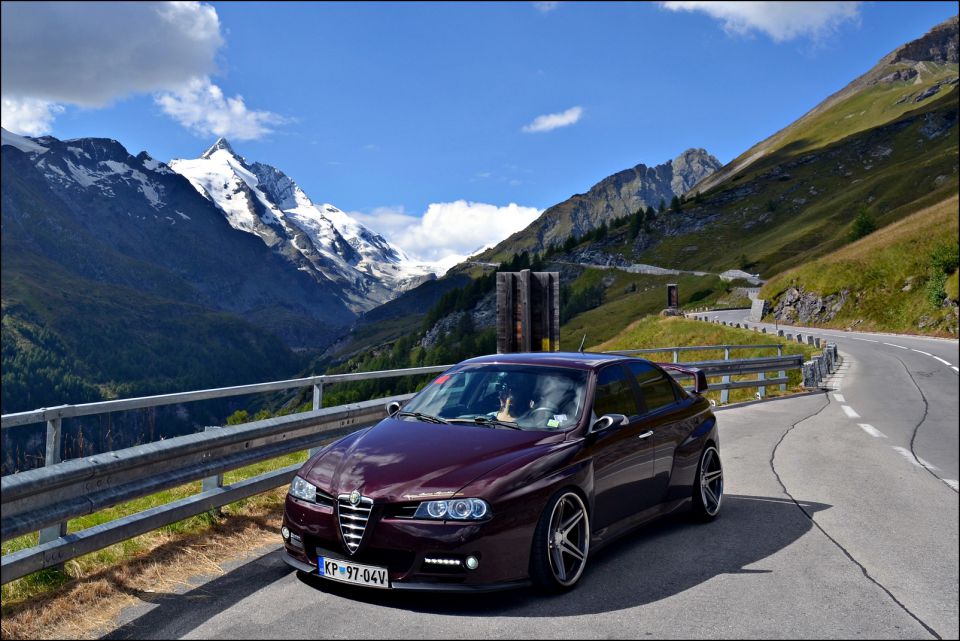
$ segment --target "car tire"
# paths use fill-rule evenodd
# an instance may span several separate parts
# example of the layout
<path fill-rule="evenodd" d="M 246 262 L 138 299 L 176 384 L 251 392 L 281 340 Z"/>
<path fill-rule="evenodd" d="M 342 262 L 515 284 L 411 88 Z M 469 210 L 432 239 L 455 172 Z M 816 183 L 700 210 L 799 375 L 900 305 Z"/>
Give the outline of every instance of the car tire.
<path fill-rule="evenodd" d="M 722 466 L 718 449 L 711 443 L 706 446 L 701 453 L 692 489 L 693 509 L 693 515 L 696 520 L 708 522 L 716 518 L 721 507 L 723 495 L 723 477 Z"/>
<path fill-rule="evenodd" d="M 572 489 L 568 488 L 555 493 L 547 503 L 535 529 L 531 548 L 530 571 L 531 581 L 537 589 L 550 593 L 559 593 L 572 589 L 582 577 L 589 555 L 590 533 L 589 514 L 584 502 L 578 493 Z"/>

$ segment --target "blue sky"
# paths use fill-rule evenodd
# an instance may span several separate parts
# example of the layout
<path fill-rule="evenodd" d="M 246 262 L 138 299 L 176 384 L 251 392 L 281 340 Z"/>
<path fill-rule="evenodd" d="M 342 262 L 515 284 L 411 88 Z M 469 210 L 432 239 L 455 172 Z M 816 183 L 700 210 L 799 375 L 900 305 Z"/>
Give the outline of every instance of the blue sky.
<path fill-rule="evenodd" d="M 398 238 L 432 206 L 466 201 L 448 213 L 447 223 L 471 212 L 470 203 L 490 204 L 489 215 L 513 215 L 497 208 L 516 202 L 530 214 L 587 189 L 605 176 L 638 163 L 659 164 L 690 147 L 703 147 L 725 162 L 793 120 L 876 63 L 886 53 L 956 13 L 956 3 L 803 3 L 806 9 L 782 3 L 717 3 L 705 9 L 698 3 L 204 3 L 165 16 L 162 26 L 151 23 L 150 5 L 126 12 L 89 2 L 54 11 L 27 4 L 5 2 L 3 21 L 4 127 L 65 138 L 91 136 L 115 137 L 134 154 L 144 148 L 160 160 L 198 155 L 223 132 L 243 156 L 276 165 L 297 180 L 311 197 L 355 213 L 370 226 Z M 34 74 L 22 51 L 31 38 L 46 38 L 44 55 L 63 73 Z M 138 50 L 115 51 L 121 33 L 142 41 Z M 553 115 L 554 129 L 530 131 L 538 117 Z M 56 39 L 58 24 L 82 36 Z"/>

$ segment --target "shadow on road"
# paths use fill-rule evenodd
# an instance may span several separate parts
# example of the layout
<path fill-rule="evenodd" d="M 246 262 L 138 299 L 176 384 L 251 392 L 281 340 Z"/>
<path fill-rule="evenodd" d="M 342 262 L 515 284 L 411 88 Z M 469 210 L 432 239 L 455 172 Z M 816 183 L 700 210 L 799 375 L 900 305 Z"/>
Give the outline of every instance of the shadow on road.
<path fill-rule="evenodd" d="M 576 590 L 557 596 L 544 596 L 530 589 L 489 594 L 464 595 L 393 592 L 355 588 L 297 572 L 301 586 L 335 597 L 387 608 L 452 616 L 541 617 L 569 616 L 614 611 L 650 603 L 673 596 L 723 574 L 768 572 L 759 562 L 789 546 L 813 527 L 792 501 L 777 498 L 737 495 L 726 495 L 721 517 L 709 524 L 694 523 L 685 515 L 678 515 L 640 529 L 592 556 L 586 572 Z M 168 638 L 184 635 L 252 594 L 286 578 L 292 573 L 275 550 L 185 594 L 168 596 L 159 601 L 156 607 L 110 634 L 107 638 Z M 802 503 L 809 514 L 830 508 L 828 504 Z"/>
<path fill-rule="evenodd" d="M 576 590 L 557 596 L 543 596 L 531 589 L 479 595 L 431 594 L 426 599 L 423 594 L 374 591 L 335 583 L 313 576 L 300 573 L 297 577 L 305 584 L 328 593 L 381 606 L 438 614 L 472 616 L 569 616 L 614 611 L 654 602 L 684 591 L 721 574 L 768 572 L 762 568 L 746 568 L 788 546 L 812 528 L 812 524 L 791 501 L 777 498 L 736 495 L 726 495 L 721 517 L 708 524 L 694 523 L 683 513 L 640 529 L 605 548 L 591 559 L 585 574 Z M 831 507 L 823 504 L 802 503 L 811 514 Z"/>

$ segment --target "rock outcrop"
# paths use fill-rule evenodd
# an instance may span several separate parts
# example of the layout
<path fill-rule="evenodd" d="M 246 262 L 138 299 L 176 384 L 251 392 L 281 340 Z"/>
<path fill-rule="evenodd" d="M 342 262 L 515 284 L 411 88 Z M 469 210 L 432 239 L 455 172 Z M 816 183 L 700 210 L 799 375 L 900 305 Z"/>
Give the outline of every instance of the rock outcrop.
<path fill-rule="evenodd" d="M 777 321 L 787 324 L 816 324 L 832 320 L 840 311 L 849 297 L 849 289 L 845 289 L 838 293 L 822 296 L 814 292 L 805 292 L 802 287 L 790 287 L 780 298 L 774 307 L 773 313 Z"/>

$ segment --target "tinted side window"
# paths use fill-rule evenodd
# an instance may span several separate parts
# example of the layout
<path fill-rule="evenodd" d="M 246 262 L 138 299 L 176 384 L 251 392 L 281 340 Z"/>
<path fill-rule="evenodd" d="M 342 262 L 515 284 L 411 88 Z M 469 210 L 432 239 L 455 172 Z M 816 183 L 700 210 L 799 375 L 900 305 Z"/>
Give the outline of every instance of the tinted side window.
<path fill-rule="evenodd" d="M 629 363 L 628 367 L 633 375 L 641 392 L 641 397 L 645 411 L 650 412 L 672 404 L 676 401 L 674 386 L 668 376 L 657 368 L 647 363 L 639 362 Z"/>
<path fill-rule="evenodd" d="M 613 365 L 602 369 L 598 376 L 593 410 L 597 417 L 612 413 L 625 415 L 629 417 L 639 414 L 635 396 L 626 373 L 620 365 Z"/>

